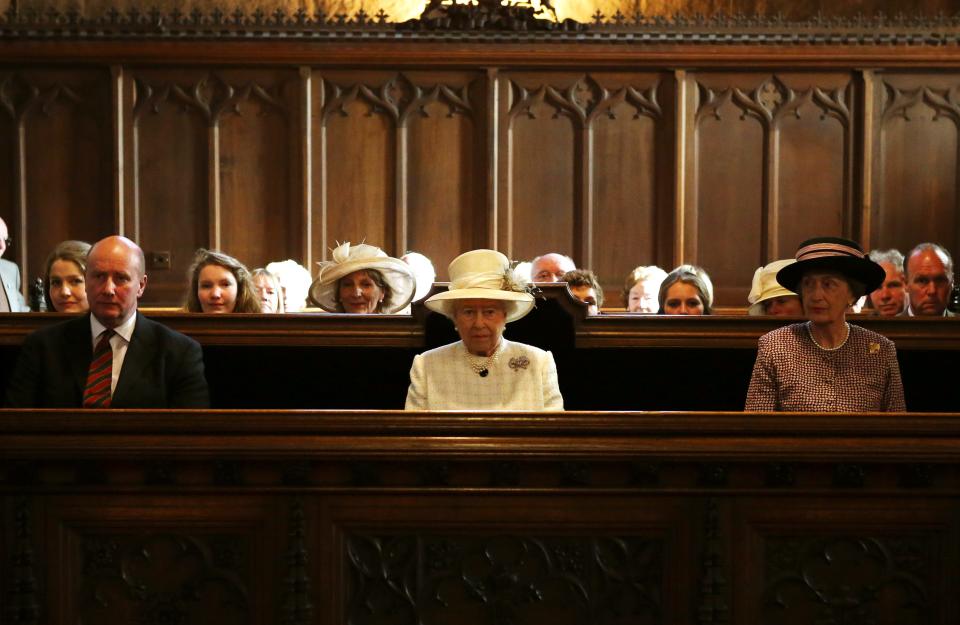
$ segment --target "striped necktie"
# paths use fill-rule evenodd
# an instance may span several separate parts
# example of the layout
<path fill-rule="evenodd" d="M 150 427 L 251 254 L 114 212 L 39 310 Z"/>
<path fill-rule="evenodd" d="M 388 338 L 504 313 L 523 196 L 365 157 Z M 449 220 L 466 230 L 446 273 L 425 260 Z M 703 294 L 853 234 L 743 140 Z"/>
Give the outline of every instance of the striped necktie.
<path fill-rule="evenodd" d="M 108 408 L 111 404 L 111 393 L 113 354 L 110 338 L 116 333 L 111 329 L 107 329 L 101 335 L 93 354 L 89 370 L 83 398 L 83 408 Z"/>

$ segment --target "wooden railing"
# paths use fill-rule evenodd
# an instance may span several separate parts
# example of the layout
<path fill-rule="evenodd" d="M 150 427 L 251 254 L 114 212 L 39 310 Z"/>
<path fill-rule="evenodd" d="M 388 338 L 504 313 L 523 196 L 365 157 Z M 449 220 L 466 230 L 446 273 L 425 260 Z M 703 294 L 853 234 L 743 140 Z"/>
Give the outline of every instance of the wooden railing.
<path fill-rule="evenodd" d="M 413 355 L 458 339 L 451 322 L 416 305 L 411 316 L 306 314 L 290 315 L 207 315 L 180 313 L 157 313 L 150 316 L 197 339 L 204 347 L 206 370 L 215 408 L 402 409 Z M 581 410 L 740 410 L 743 406 L 760 335 L 775 328 L 799 320 L 747 316 L 669 317 L 623 314 L 586 315 L 585 306 L 571 298 L 563 286 L 543 287 L 543 297 L 529 316 L 508 326 L 506 337 L 553 351 L 567 408 Z M 960 322 L 953 319 L 924 319 L 860 317 L 850 320 L 891 338 L 897 344 L 908 409 L 916 411 L 960 411 L 960 401 L 953 390 L 956 353 L 960 350 Z M 0 315 L 0 383 L 4 384 L 14 365 L 20 345 L 29 332 L 67 318 L 58 314 Z"/>
<path fill-rule="evenodd" d="M 410 623 L 519 623 L 809 623 L 810 613 L 895 623 L 956 623 L 960 615 L 955 569 L 960 538 L 960 414 L 833 415 L 712 413 L 642 413 L 470 414 L 333 411 L 0 411 L 0 572 L 5 623 L 148 622 L 161 616 L 173 622 L 244 623 L 388 623 L 402 616 Z"/>

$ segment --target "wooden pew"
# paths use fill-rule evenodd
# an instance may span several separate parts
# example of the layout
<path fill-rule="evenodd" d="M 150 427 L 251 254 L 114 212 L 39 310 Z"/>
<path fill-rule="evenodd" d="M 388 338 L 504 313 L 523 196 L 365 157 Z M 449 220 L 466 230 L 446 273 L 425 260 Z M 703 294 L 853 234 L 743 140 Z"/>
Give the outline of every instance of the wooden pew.
<path fill-rule="evenodd" d="M 810 615 L 859 615 L 856 622 L 953 623 L 960 621 L 960 577 L 956 574 L 960 537 L 960 414 L 848 415 L 745 415 L 741 413 L 643 413 L 463 414 L 350 411 L 4 411 L 0 411 L 0 593 L 5 623 L 263 623 L 670 623 L 811 623 Z"/>
<path fill-rule="evenodd" d="M 319 314 L 214 316 L 167 312 L 150 315 L 202 343 L 215 408 L 245 408 L 402 409 L 414 354 L 458 339 L 450 322 L 418 305 L 409 316 L 368 316 Z M 571 297 L 564 286 L 544 286 L 536 308 L 529 316 L 508 326 L 506 337 L 551 350 L 557 361 L 561 387 L 569 410 L 741 410 L 756 353 L 757 339 L 764 333 L 794 320 L 746 316 L 672 317 L 623 313 L 586 316 L 586 307 Z M 863 316 L 850 320 L 890 338 L 896 342 L 910 411 L 960 411 L 953 385 L 954 362 L 960 350 L 960 322 L 953 319 L 887 319 Z M 7 380 L 19 345 L 30 331 L 66 318 L 55 314 L 4 315 L 0 320 L 0 381 Z"/>

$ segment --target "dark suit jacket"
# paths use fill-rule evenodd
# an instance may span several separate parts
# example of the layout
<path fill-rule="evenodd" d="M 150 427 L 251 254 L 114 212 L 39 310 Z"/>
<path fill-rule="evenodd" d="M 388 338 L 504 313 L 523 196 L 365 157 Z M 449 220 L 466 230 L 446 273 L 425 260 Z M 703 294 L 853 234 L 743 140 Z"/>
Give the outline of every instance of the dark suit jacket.
<path fill-rule="evenodd" d="M 135 326 L 111 403 L 112 408 L 209 408 L 209 395 L 204 372 L 201 348 L 196 341 L 139 314 Z M 92 340 L 89 314 L 34 332 L 24 341 L 14 373 L 7 386 L 6 403 L 8 407 L 35 408 L 82 408 L 82 400 L 92 353 Z"/>

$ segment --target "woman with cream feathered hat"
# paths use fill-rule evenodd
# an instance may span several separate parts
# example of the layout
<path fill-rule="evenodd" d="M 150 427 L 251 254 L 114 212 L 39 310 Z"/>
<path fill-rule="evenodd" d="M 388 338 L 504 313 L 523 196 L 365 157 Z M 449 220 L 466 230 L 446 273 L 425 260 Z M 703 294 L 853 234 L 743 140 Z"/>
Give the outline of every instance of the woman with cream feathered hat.
<path fill-rule="evenodd" d="M 531 346 L 506 340 L 503 335 L 506 324 L 524 317 L 534 307 L 534 298 L 515 280 L 506 257 L 498 251 L 482 249 L 467 252 L 454 259 L 449 266 L 450 285 L 448 291 L 434 295 L 425 302 L 426 307 L 453 320 L 461 341 L 429 351 L 415 357 L 410 373 L 411 381 L 406 401 L 406 410 L 563 410 L 563 400 L 559 390 L 555 361 L 551 353 Z"/>
<path fill-rule="evenodd" d="M 346 241 L 332 251 L 332 259 L 319 263 L 319 273 L 310 288 L 310 296 L 315 303 L 328 312 L 343 312 L 364 314 L 379 313 L 390 314 L 403 309 L 410 301 L 414 294 L 416 283 L 414 275 L 409 266 L 401 260 L 389 256 L 379 248 L 365 244 L 352 245 Z"/>

